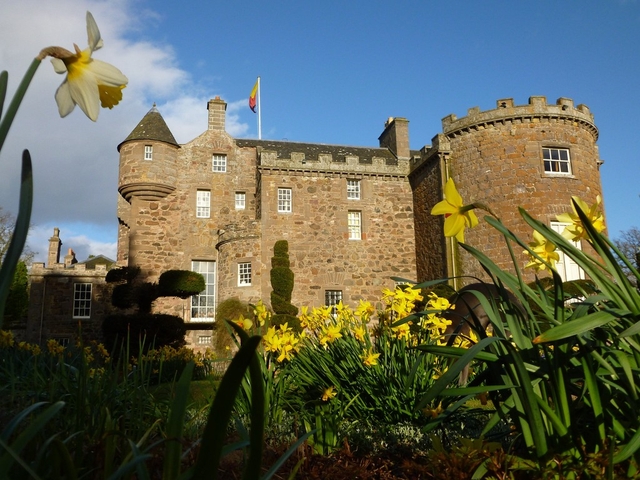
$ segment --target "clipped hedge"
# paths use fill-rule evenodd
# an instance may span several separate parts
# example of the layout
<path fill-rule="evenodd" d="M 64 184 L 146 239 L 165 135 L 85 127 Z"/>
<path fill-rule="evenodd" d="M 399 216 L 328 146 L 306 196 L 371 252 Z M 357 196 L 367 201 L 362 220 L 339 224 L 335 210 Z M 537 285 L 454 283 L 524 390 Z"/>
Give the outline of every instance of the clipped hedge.
<path fill-rule="evenodd" d="M 271 296 L 271 306 L 275 314 L 291 315 L 294 316 L 298 314 L 298 308 L 290 303 L 294 286 L 294 274 L 290 268 L 290 263 L 288 251 L 288 242 L 285 240 L 279 240 L 274 245 L 274 255 L 271 260 L 272 266 L 270 272 L 270 276 L 272 288 Z"/>
<path fill-rule="evenodd" d="M 159 348 L 163 346 L 169 346 L 175 348 L 180 348 L 186 344 L 185 340 L 186 326 L 180 317 L 164 314 L 152 314 L 143 313 L 132 315 L 119 314 L 108 316 L 102 324 L 102 331 L 106 346 L 115 352 L 119 352 L 123 343 L 129 339 L 129 355 L 139 355 L 141 345 L 143 352 L 151 348 Z"/>
<path fill-rule="evenodd" d="M 133 267 L 123 266 L 125 267 L 121 267 L 110 269 L 107 273 L 105 280 L 108 283 L 132 282 L 140 273 L 140 267 L 135 266 Z"/>
<path fill-rule="evenodd" d="M 185 299 L 201 292 L 207 287 L 203 276 L 199 273 L 187 270 L 168 270 L 161 274 L 158 283 L 160 296 L 174 296 Z"/>
<path fill-rule="evenodd" d="M 112 294 L 112 305 L 117 308 L 122 309 L 127 309 L 132 308 L 135 304 L 133 296 L 133 289 L 130 283 L 124 283 L 114 286 Z"/>

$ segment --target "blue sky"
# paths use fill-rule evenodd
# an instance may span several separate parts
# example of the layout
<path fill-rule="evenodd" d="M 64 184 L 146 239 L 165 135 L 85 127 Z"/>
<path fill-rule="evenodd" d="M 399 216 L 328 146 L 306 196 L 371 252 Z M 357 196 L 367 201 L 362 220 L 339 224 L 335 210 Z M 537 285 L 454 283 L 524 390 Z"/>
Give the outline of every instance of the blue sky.
<path fill-rule="evenodd" d="M 634 0 L 492 1 L 399 1 L 392 5 L 387 1 L 186 2 L 138 0 L 22 0 L 0 9 L 0 69 L 9 70 L 11 90 L 39 49 L 51 45 L 86 47 L 85 10 L 93 12 L 106 46 L 94 55 L 119 67 L 130 79 L 122 104 L 111 111 L 103 110 L 95 125 L 78 110 L 63 120 L 58 117 L 53 95 L 63 77 L 56 75 L 47 60 L 40 67 L 0 158 L 0 206 L 15 212 L 17 168 L 20 150 L 29 147 L 34 159 L 36 189 L 31 246 L 43 260 L 54 225 L 60 228 L 64 248 L 73 247 L 81 261 L 91 253 L 115 257 L 118 145 L 155 102 L 179 142 L 187 142 L 206 129 L 206 100 L 219 95 L 228 102 L 228 132 L 239 138 L 257 137 L 256 117 L 247 106 L 247 98 L 258 74 L 262 79 L 262 138 L 377 147 L 377 139 L 389 115 L 409 118 L 411 148 L 419 149 L 441 130 L 441 118 L 453 113 L 462 118 L 470 107 L 494 109 L 498 98 L 514 98 L 515 104 L 526 104 L 530 96 L 545 95 L 550 104 L 565 96 L 590 107 L 600 132 L 599 152 L 605 163 L 601 170 L 609 235 L 614 238 L 622 231 L 637 225 L 640 138 L 638 131 L 640 47 L 640 2 Z"/>

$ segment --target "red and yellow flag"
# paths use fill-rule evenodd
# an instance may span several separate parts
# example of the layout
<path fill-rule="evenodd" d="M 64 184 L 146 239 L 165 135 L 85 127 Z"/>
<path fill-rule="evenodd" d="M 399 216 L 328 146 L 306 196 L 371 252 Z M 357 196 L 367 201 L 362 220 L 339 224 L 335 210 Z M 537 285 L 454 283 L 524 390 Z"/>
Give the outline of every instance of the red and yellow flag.
<path fill-rule="evenodd" d="M 257 93 L 259 84 L 259 80 L 257 80 L 251 92 L 249 99 L 249 106 L 254 113 L 256 113 L 257 99 Z"/>

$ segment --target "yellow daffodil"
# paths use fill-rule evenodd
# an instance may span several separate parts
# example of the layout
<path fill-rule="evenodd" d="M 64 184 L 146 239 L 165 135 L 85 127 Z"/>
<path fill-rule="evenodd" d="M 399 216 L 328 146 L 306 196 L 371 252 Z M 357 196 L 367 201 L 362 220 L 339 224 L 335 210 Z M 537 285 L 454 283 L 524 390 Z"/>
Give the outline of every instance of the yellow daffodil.
<path fill-rule="evenodd" d="M 375 309 L 371 303 L 367 301 L 360 300 L 357 308 L 355 312 L 355 315 L 361 318 L 364 317 L 367 319 L 375 313 Z"/>
<path fill-rule="evenodd" d="M 452 306 L 447 298 L 440 297 L 432 291 L 429 295 L 429 299 L 428 306 L 430 309 L 443 310 L 443 311 L 452 308 Z"/>
<path fill-rule="evenodd" d="M 250 330 L 253 325 L 253 323 L 250 319 L 246 319 L 241 315 L 240 314 L 240 318 L 234 322 L 244 330 L 246 331 Z"/>
<path fill-rule="evenodd" d="M 342 337 L 342 334 L 340 333 L 341 327 L 338 325 L 330 325 L 326 327 L 322 327 L 322 335 L 319 340 L 320 344 L 326 348 L 328 344 L 336 340 L 337 339 Z"/>
<path fill-rule="evenodd" d="M 60 47 L 50 47 L 43 50 L 37 58 L 41 59 L 50 55 L 55 72 L 68 75 L 55 94 L 60 116 L 64 117 L 71 113 L 77 104 L 91 120 L 96 121 L 99 114 L 100 105 L 105 108 L 112 108 L 122 100 L 122 90 L 128 82 L 127 77 L 117 68 L 107 63 L 92 58 L 93 52 L 101 48 L 103 44 L 98 27 L 91 13 L 87 12 L 88 47 L 83 51 L 74 43 L 75 53 L 69 51 Z"/>
<path fill-rule="evenodd" d="M 559 255 L 556 251 L 556 246 L 545 238 L 542 234 L 534 230 L 533 235 L 534 241 L 529 243 L 529 246 L 534 253 L 538 255 L 537 257 L 524 250 L 525 254 L 529 255 L 530 259 L 529 263 L 524 268 L 532 268 L 537 272 L 541 270 L 545 270 L 548 266 L 555 269 L 555 262 L 559 261 Z"/>
<path fill-rule="evenodd" d="M 578 241 L 586 237 L 586 231 L 576 211 L 576 204 L 587 217 L 589 221 L 597 232 L 601 232 L 605 229 L 604 218 L 601 208 L 601 197 L 598 195 L 595 203 L 591 206 L 587 205 L 584 201 L 577 197 L 572 197 L 574 213 L 564 213 L 556 217 L 558 221 L 569 224 L 562 233 L 562 236 L 571 241 Z"/>
<path fill-rule="evenodd" d="M 445 186 L 444 193 L 444 199 L 433 207 L 431 211 L 432 215 L 445 215 L 444 230 L 444 235 L 448 237 L 454 237 L 460 242 L 464 242 L 464 230 L 466 227 L 471 228 L 478 224 L 478 219 L 473 211 L 474 205 L 463 205 L 462 199 L 455 186 L 453 179 L 450 177 Z"/>
<path fill-rule="evenodd" d="M 363 326 L 358 326 L 353 329 L 354 338 L 355 337 L 358 341 L 363 342 L 365 341 L 366 328 Z"/>
<path fill-rule="evenodd" d="M 402 339 L 409 340 L 411 334 L 410 330 L 410 326 L 411 322 L 407 322 L 396 327 L 392 327 L 392 332 L 397 339 Z"/>
<path fill-rule="evenodd" d="M 435 418 L 443 412 L 444 410 L 442 406 L 442 402 L 440 402 L 437 407 L 434 408 L 426 407 L 422 410 L 425 415 L 430 417 Z"/>
<path fill-rule="evenodd" d="M 333 398 L 338 394 L 335 390 L 334 386 L 330 386 L 323 391 L 322 400 L 323 401 L 325 402 Z"/>
<path fill-rule="evenodd" d="M 265 322 L 269 317 L 269 313 L 267 309 L 260 299 L 254 307 L 254 313 L 257 320 L 260 326 L 264 326 Z"/>
<path fill-rule="evenodd" d="M 279 336 L 276 332 L 276 327 L 272 325 L 267 331 L 263 337 L 263 340 L 265 351 L 270 352 L 277 352 L 279 349 L 282 342 L 281 338 Z"/>
<path fill-rule="evenodd" d="M 373 353 L 371 349 L 364 351 L 363 355 L 361 357 L 365 366 L 373 366 L 378 364 L 377 360 L 380 355 L 380 353 Z"/>

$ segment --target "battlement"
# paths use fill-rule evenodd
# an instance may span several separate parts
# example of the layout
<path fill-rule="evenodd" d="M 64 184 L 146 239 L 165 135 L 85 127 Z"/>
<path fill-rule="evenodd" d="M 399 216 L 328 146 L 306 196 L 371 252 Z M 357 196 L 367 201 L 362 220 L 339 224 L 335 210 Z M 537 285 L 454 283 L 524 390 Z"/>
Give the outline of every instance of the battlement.
<path fill-rule="evenodd" d="M 593 115 L 585 104 L 579 104 L 576 108 L 572 99 L 562 97 L 557 100 L 555 104 L 548 104 L 545 96 L 531 96 L 527 105 L 515 106 L 512 98 L 501 99 L 497 100 L 496 109 L 484 111 L 480 111 L 479 107 L 474 107 L 469 109 L 466 117 L 458 118 L 454 113 L 442 118 L 443 133 L 448 136 L 455 136 L 468 131 L 486 127 L 491 125 L 508 123 L 561 122 L 577 123 L 594 135 L 596 141 L 598 137 L 598 130 L 594 123 Z"/>
<path fill-rule="evenodd" d="M 354 174 L 380 176 L 406 176 L 409 171 L 408 159 L 395 157 L 388 148 L 355 147 L 323 144 L 312 144 L 292 142 L 274 141 L 236 140 L 238 147 L 253 147 L 257 149 L 259 158 L 259 169 L 264 170 L 278 170 L 305 173 L 312 173 L 316 172 L 326 174 L 350 175 Z"/>

